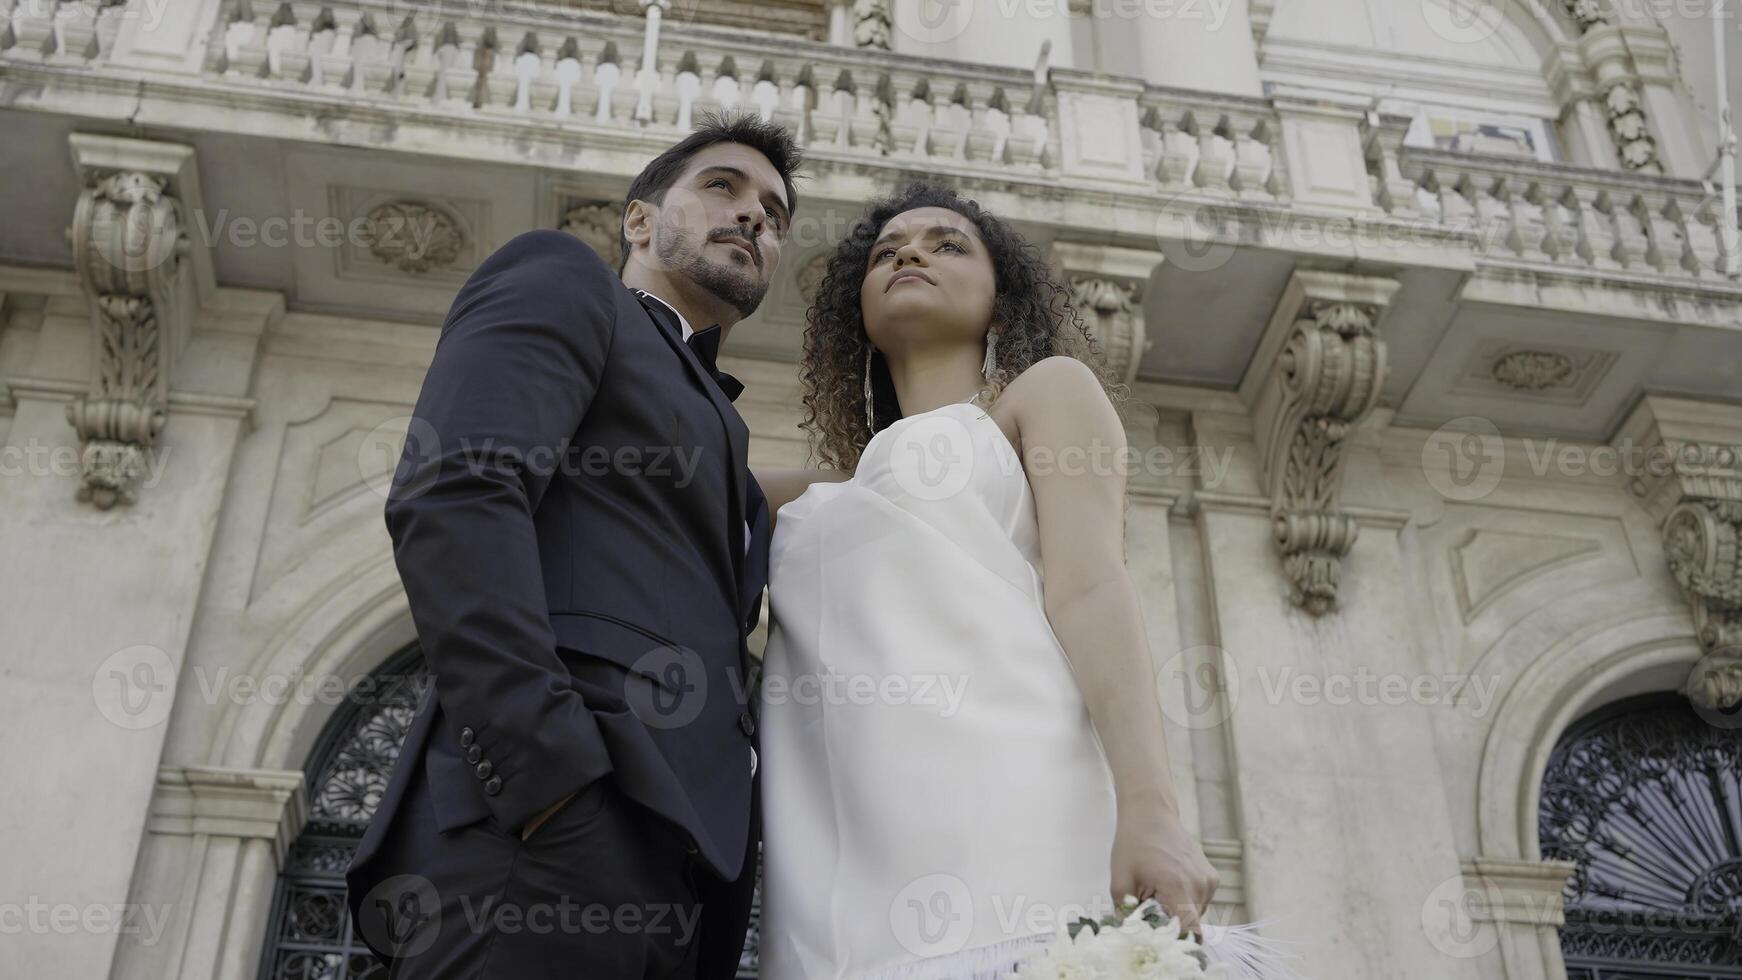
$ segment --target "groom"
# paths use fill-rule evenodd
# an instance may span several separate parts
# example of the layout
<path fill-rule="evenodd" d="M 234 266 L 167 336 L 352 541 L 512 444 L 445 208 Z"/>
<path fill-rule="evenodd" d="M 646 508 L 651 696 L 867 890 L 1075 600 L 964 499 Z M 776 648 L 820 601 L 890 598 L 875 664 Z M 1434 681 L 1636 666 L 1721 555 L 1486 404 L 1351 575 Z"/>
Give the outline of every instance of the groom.
<path fill-rule="evenodd" d="M 625 261 L 614 273 L 591 248 L 566 233 L 539 230 L 516 237 L 483 262 L 454 299 L 422 387 L 385 515 L 432 686 L 411 723 L 395 769 L 346 875 L 355 931 L 388 966 L 392 979 L 492 980 L 732 977 L 746 933 L 759 835 L 754 785 L 756 726 L 745 636 L 756 625 L 767 568 L 767 508 L 746 463 L 747 428 L 732 403 L 743 386 L 713 365 L 726 331 L 757 308 L 777 267 L 792 211 L 799 149 L 783 128 L 751 118 L 712 120 L 652 161 L 629 187 L 619 235 Z"/>

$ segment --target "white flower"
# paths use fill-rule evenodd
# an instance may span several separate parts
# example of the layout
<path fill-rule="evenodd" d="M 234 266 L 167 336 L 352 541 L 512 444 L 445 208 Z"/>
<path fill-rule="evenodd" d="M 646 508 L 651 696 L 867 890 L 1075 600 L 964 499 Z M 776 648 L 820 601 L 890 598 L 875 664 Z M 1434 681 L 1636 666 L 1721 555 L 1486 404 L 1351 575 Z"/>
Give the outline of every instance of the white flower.
<path fill-rule="evenodd" d="M 1098 932 L 1084 927 L 1074 938 L 1062 933 L 1022 966 L 1016 980 L 1198 980 L 1205 976 L 1199 959 L 1194 953 L 1198 945 L 1182 934 L 1179 919 L 1170 917 L 1153 926 L 1142 915 L 1160 907 L 1148 900 L 1114 928 L 1102 927 Z"/>

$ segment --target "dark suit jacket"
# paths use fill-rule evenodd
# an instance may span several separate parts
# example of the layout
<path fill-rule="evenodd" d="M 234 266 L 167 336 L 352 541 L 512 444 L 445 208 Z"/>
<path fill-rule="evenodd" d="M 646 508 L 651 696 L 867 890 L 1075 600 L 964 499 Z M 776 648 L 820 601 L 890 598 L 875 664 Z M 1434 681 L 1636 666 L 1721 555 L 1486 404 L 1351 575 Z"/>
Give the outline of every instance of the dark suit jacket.
<path fill-rule="evenodd" d="M 671 311 L 630 291 L 592 249 L 566 233 L 535 230 L 506 243 L 476 270 L 454 300 L 420 395 L 385 517 L 434 690 L 415 717 L 394 775 L 352 865 L 358 868 L 375 851 L 401 797 L 409 768 L 425 757 L 439 825 L 446 830 L 490 816 L 511 833 L 552 803 L 602 777 L 688 832 L 706 863 L 725 881 L 737 878 L 749 852 L 755 717 L 745 637 L 757 624 L 767 568 L 768 529 L 764 497 L 747 469 L 747 426 L 688 346 Z"/>

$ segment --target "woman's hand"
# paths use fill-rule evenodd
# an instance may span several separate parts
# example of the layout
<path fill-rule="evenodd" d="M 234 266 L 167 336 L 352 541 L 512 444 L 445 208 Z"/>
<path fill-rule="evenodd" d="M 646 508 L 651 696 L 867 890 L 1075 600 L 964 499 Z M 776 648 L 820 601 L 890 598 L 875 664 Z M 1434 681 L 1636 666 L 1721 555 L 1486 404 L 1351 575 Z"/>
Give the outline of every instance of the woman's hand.
<path fill-rule="evenodd" d="M 1132 814 L 1122 810 L 1118 818 L 1111 860 L 1112 897 L 1115 903 L 1132 894 L 1140 900 L 1154 896 L 1168 914 L 1179 917 L 1183 932 L 1195 933 L 1220 880 L 1218 875 L 1191 834 L 1185 828 L 1175 813 L 1159 812 Z"/>

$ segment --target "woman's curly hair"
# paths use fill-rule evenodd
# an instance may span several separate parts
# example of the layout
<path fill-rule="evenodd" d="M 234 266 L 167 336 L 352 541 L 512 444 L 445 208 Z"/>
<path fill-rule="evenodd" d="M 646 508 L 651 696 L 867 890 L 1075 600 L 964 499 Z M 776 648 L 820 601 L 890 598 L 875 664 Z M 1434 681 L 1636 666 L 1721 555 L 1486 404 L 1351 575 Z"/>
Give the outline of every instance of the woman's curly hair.
<path fill-rule="evenodd" d="M 808 312 L 800 374 L 805 412 L 801 425 L 810 435 L 813 450 L 824 466 L 852 470 L 874 433 L 901 417 L 892 381 L 880 350 L 871 359 L 876 427 L 867 426 L 864 387 L 869 339 L 862 319 L 861 292 L 871 248 L 884 224 L 899 214 L 922 207 L 949 208 L 973 222 L 989 253 L 996 283 L 991 329 L 996 331 L 995 368 L 984 390 L 988 406 L 1006 385 L 1031 365 L 1049 356 L 1068 355 L 1083 361 L 1094 371 L 1116 407 L 1125 389 L 1109 379 L 1103 350 L 1070 302 L 1070 288 L 1052 277 L 1052 270 L 1037 248 L 1004 222 L 947 186 L 914 182 L 895 195 L 874 201 L 866 213 L 853 223 L 827 265 Z"/>

